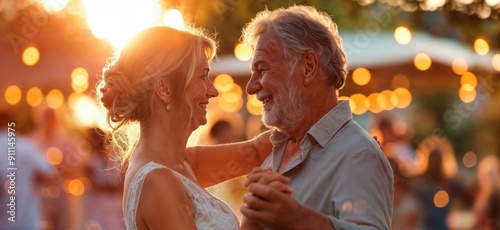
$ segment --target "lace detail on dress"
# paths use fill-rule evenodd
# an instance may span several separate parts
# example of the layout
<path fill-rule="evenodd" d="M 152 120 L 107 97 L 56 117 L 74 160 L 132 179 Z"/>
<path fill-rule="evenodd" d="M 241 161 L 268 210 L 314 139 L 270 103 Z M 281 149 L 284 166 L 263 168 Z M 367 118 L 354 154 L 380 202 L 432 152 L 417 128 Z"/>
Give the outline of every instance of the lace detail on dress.
<path fill-rule="evenodd" d="M 235 230 L 239 228 L 239 223 L 236 216 L 227 204 L 212 195 L 202 188 L 197 184 L 175 171 L 170 169 L 178 177 L 185 187 L 187 194 L 193 203 L 193 217 L 198 229 L 203 230 Z M 152 171 L 159 168 L 170 168 L 154 162 L 150 162 L 142 167 L 135 175 L 131 183 L 125 203 L 125 221 L 128 230 L 137 230 L 136 219 L 136 212 L 144 181 L 147 175 Z"/>

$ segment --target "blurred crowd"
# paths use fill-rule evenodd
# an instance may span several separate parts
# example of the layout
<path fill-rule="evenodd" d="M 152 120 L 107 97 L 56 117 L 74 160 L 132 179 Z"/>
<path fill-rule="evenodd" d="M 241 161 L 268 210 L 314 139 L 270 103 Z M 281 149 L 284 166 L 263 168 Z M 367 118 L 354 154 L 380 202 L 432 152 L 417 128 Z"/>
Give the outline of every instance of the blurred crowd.
<path fill-rule="evenodd" d="M 62 109 L 55 110 L 41 105 L 33 109 L 18 111 L 14 114 L 9 111 L 0 111 L 0 119 L 2 139 L 7 139 L 7 123 L 16 122 L 16 161 L 17 167 L 16 188 L 16 217 L 18 222 L 14 225 L 5 218 L 0 219 L 0 226 L 4 229 L 125 229 L 121 205 L 122 201 L 123 173 L 112 152 L 106 148 L 105 133 L 97 127 L 84 127 L 75 124 L 69 112 Z M 472 176 L 457 163 L 457 156 L 451 143 L 445 135 L 430 134 L 423 140 L 418 142 L 417 147 L 412 147 L 411 138 L 407 131 L 407 124 L 391 116 L 380 115 L 375 118 L 368 129 L 377 137 L 380 145 L 393 167 L 394 177 L 394 200 L 393 229 L 500 229 L 500 163 L 498 155 L 477 156 L 477 161 Z M 220 120 L 208 125 L 204 144 L 220 144 L 243 140 L 243 136 L 237 132 L 232 122 Z M 247 190 L 242 185 L 245 178 L 239 178 L 208 189 L 213 193 L 223 199 L 238 213 L 242 203 L 241 198 Z M 0 194 L 1 204 L 7 204 L 10 198 L 8 192 L 9 181 L 2 177 L 5 191 Z M 7 157 L 2 157 L 0 172 L 5 175 L 8 167 Z M 5 140 L 0 144 L 4 149 Z"/>

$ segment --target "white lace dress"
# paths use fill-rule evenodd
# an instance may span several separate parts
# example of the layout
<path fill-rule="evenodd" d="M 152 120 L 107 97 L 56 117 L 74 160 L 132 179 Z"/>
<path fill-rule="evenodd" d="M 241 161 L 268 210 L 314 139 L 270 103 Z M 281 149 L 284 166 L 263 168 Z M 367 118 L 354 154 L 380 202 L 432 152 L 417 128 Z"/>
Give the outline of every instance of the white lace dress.
<path fill-rule="evenodd" d="M 227 204 L 210 194 L 206 190 L 187 178 L 173 170 L 172 171 L 183 184 L 187 193 L 193 204 L 193 218 L 198 229 L 203 230 L 237 230 L 239 227 L 239 223 L 237 217 Z M 136 219 L 136 212 L 144 181 L 147 175 L 153 170 L 161 168 L 165 168 L 170 169 L 165 166 L 154 162 L 150 162 L 143 166 L 136 174 L 133 179 L 129 189 L 125 205 L 125 221 L 128 230 L 137 230 Z"/>

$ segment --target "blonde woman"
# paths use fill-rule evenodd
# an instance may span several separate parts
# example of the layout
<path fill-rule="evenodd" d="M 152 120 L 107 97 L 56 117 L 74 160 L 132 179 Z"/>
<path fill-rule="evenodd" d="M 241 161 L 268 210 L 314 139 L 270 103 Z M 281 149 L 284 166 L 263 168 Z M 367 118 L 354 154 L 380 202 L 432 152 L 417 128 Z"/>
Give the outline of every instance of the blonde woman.
<path fill-rule="evenodd" d="M 253 140 L 237 144 L 214 147 L 197 147 L 186 150 L 186 144 L 189 136 L 196 128 L 206 123 L 206 110 L 209 99 L 219 94 L 208 77 L 210 69 L 209 62 L 215 55 L 216 46 L 214 41 L 196 29 L 181 31 L 166 27 L 156 27 L 143 30 L 133 37 L 124 47 L 119 55 L 104 69 L 98 92 L 98 96 L 107 110 L 109 124 L 113 127 L 112 138 L 113 144 L 122 154 L 122 160 L 126 169 L 123 207 L 127 229 L 239 229 L 238 219 L 227 205 L 207 192 L 202 186 L 208 186 L 230 178 L 217 176 L 224 172 L 232 178 L 249 172 L 253 167 L 259 165 L 270 151 L 271 146 L 268 139 L 268 134 L 262 135 Z M 273 182 L 277 186 L 287 190 L 287 179 L 279 178 Z M 134 134 L 134 124 L 138 124 L 140 130 Z"/>

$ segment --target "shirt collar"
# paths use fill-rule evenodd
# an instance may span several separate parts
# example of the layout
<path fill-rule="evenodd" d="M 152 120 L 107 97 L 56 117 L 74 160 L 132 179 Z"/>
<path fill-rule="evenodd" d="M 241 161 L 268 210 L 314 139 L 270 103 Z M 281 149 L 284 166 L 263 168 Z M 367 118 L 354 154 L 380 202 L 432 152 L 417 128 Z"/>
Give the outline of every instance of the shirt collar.
<path fill-rule="evenodd" d="M 316 123 L 308 132 L 304 138 L 301 142 L 300 148 L 305 149 L 310 147 L 316 143 L 318 143 L 324 148 L 337 132 L 343 127 L 345 123 L 352 119 L 351 109 L 348 100 L 340 100 L 338 105 L 333 108 Z M 274 147 L 281 143 L 288 141 L 289 137 L 285 134 L 276 130 L 274 130 L 271 135 L 270 140 Z"/>

